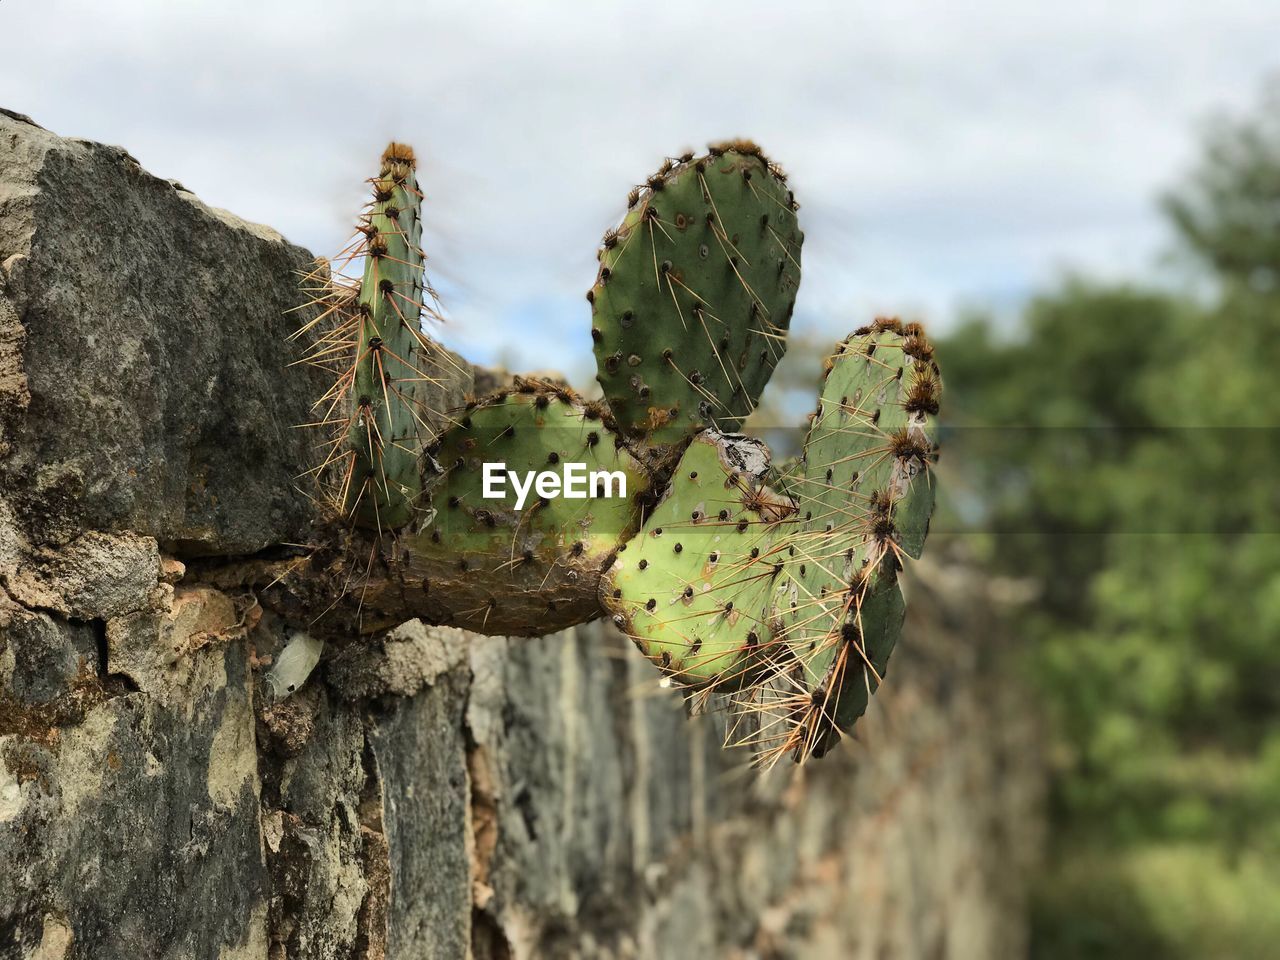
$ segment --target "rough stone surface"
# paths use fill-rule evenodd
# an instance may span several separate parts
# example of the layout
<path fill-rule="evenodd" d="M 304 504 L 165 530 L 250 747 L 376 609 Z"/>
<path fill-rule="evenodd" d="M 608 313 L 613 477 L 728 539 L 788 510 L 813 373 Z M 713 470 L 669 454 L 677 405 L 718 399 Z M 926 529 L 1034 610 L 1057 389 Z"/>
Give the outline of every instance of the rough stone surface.
<path fill-rule="evenodd" d="M 532 641 L 485 638 L 410 621 L 379 640 L 329 644 L 318 668 L 294 696 L 271 703 L 264 675 L 294 629 L 249 592 L 209 578 L 199 556 L 254 551 L 293 537 L 308 520 L 287 482 L 300 449 L 276 438 L 305 403 L 305 386 L 274 366 L 286 357 L 279 318 L 304 251 L 218 212 L 137 168 L 122 150 L 60 139 L 9 116 L 0 117 L 0 248 L 7 264 L 0 304 L 0 582 L 0 957 L 64 960 L 358 958 L 990 958 L 1024 954 L 1024 884 L 1039 848 L 1038 736 L 1018 684 L 1001 678 L 1005 653 L 992 590 L 961 567 L 920 565 L 901 651 L 855 742 L 816 764 L 755 774 L 742 753 L 721 751 L 716 716 L 693 717 L 629 644 L 599 624 Z"/>

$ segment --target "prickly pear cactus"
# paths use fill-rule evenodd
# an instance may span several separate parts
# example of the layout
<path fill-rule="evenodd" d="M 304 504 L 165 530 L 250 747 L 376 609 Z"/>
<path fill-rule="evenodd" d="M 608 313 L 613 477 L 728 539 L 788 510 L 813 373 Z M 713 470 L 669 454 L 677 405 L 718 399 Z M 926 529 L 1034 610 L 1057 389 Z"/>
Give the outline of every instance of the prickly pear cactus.
<path fill-rule="evenodd" d="M 667 162 L 631 195 L 625 219 L 605 237 L 592 290 L 592 336 L 605 403 L 589 403 L 558 383 L 530 379 L 450 413 L 447 429 L 435 431 L 441 412 L 420 410 L 413 388 L 448 359 L 418 329 L 424 295 L 419 204 L 412 151 L 394 143 L 387 149 L 355 254 L 365 259 L 358 284 L 321 267 L 321 314 L 298 333 L 328 322 L 309 359 L 336 372 L 320 424 L 339 426 L 320 474 L 339 474 L 337 501 L 358 526 L 379 531 L 374 546 L 352 533 L 328 573 L 358 599 L 345 622 L 366 633 L 417 616 L 490 634 L 539 635 L 607 614 L 668 677 L 704 698 L 727 694 L 731 741 L 753 744 L 761 762 L 820 755 L 856 723 L 883 677 L 905 615 L 897 574 L 923 547 L 934 503 L 936 422 L 941 386 L 932 348 L 919 327 L 884 319 L 849 336 L 830 358 L 802 457 L 774 468 L 764 443 L 729 433 L 751 412 L 782 353 L 800 278 L 801 235 L 794 200 L 779 169 L 750 141 L 732 141 Z"/>
<path fill-rule="evenodd" d="M 772 586 L 782 570 L 778 527 L 795 509 L 791 501 L 762 486 L 770 457 L 762 442 L 709 429 L 699 434 L 684 452 L 663 501 L 651 512 L 639 534 L 620 552 L 601 581 L 601 602 L 614 621 L 663 672 L 681 684 L 730 690 L 751 684 L 768 665 L 775 644 L 770 609 Z"/>
<path fill-rule="evenodd" d="M 404 581 L 420 592 L 419 605 L 434 620 L 492 634 L 539 635 L 589 620 L 600 614 L 596 593 L 601 570 L 640 525 L 642 509 L 651 494 L 649 472 L 621 442 L 603 405 L 584 403 L 574 392 L 549 382 L 518 380 L 516 389 L 475 402 L 456 414 L 456 423 L 428 448 L 428 476 L 421 525 L 401 536 L 397 553 Z M 516 478 L 493 469 L 487 498 L 484 463 L 503 464 Z M 572 490 L 564 485 L 568 464 L 584 465 Z M 537 481 L 540 472 L 560 477 L 557 483 Z M 522 503 L 516 484 L 525 491 Z"/>
<path fill-rule="evenodd" d="M 618 422 L 628 436 L 645 435 L 653 445 L 674 443 L 707 424 L 732 432 L 753 409 L 783 351 L 800 277 L 801 234 L 796 217 L 797 206 L 781 171 L 749 140 L 713 145 L 707 155 L 669 160 L 629 197 L 629 211 L 618 228 L 605 234 L 597 278 L 587 297 L 592 302 L 592 334 L 600 384 Z"/>
<path fill-rule="evenodd" d="M 941 387 L 931 348 L 917 324 L 904 327 L 896 320 L 881 320 L 844 340 L 830 359 L 818 405 L 805 444 L 801 472 L 791 489 L 798 491 L 799 517 L 787 548 L 787 561 L 774 598 L 783 638 L 791 659 L 784 681 L 760 692 L 765 711 L 779 719 L 771 749 L 801 758 L 821 754 L 865 712 L 869 696 L 881 682 L 900 631 L 905 607 L 896 578 L 904 558 L 920 556 L 934 502 L 937 414 Z"/>

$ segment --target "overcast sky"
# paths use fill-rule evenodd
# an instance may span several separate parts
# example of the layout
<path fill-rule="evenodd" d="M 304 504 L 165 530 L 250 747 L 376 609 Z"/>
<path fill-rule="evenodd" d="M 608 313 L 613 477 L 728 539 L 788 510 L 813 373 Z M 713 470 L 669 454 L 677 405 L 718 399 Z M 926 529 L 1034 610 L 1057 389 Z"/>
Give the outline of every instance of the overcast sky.
<path fill-rule="evenodd" d="M 153 173 L 180 180 L 208 202 L 265 223 L 319 253 L 340 247 L 386 139 L 412 142 L 421 157 L 432 277 L 445 296 L 448 341 L 476 360 L 584 372 L 590 368 L 588 288 L 599 235 L 622 214 L 627 191 L 669 154 L 732 135 L 757 139 L 791 173 L 807 238 L 796 329 L 836 338 L 877 311 L 902 313 L 943 327 L 963 306 L 1009 307 L 1071 267 L 1110 277 L 1149 270 L 1166 239 L 1153 201 L 1193 160 L 1196 125 L 1216 108 L 1248 108 L 1264 76 L 1280 67 L 1280 5 L 1273 0 L 1046 2 L 825 2 L 550 0 L 444 2 L 0 0 L 0 102 L 61 134 L 123 144 Z"/>

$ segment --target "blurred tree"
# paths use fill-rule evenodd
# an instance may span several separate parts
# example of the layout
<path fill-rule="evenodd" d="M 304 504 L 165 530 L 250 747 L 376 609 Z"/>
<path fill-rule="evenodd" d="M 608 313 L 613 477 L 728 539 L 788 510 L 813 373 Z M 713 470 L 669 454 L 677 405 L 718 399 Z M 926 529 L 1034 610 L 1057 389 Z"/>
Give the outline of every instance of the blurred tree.
<path fill-rule="evenodd" d="M 1280 82 L 1274 82 L 1264 90 L 1260 110 L 1248 119 L 1218 117 L 1208 130 L 1200 167 L 1182 188 L 1165 198 L 1164 206 L 1185 244 L 1223 277 L 1244 283 L 1261 292 L 1276 292 L 1280 276 Z"/>
<path fill-rule="evenodd" d="M 1256 929 L 1276 930 L 1280 842 L 1280 737 L 1273 728 L 1280 713 L 1280 242 L 1280 84 L 1265 94 L 1257 116 L 1215 124 L 1193 177 L 1164 201 L 1179 242 L 1214 280 L 1212 303 L 1128 285 L 1101 286 L 1076 277 L 1029 305 L 1019 335 L 1003 339 L 982 319 L 965 323 L 941 344 L 951 428 L 947 462 L 983 507 L 986 556 L 996 571 L 1035 579 L 1041 592 L 1023 627 L 1056 734 L 1055 833 L 1065 865 L 1041 902 L 1038 956 L 1130 956 L 1141 944 L 1163 943 L 1162 956 L 1265 956 Z M 1211 891 L 1133 870 L 1136 857 L 1165 871 L 1218 869 Z M 1231 894 L 1247 867 L 1251 884 L 1270 884 L 1271 900 Z M 1232 917 L 1208 916 L 1194 930 L 1183 921 L 1221 901 L 1236 903 Z M 1271 918 L 1243 912 L 1242 903 L 1270 903 Z M 1238 927 L 1250 937 L 1196 947 L 1203 937 L 1230 938 Z M 1267 867 L 1241 859 L 1270 853 Z M 1131 900 L 1146 903 L 1144 910 L 1114 908 Z M 1159 898 L 1186 895 L 1182 909 Z"/>

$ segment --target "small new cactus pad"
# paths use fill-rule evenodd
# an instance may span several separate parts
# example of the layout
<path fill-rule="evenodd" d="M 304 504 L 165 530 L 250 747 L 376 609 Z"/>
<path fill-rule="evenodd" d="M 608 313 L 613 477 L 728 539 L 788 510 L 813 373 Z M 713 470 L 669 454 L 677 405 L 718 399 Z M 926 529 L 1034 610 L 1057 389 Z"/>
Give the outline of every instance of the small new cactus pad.
<path fill-rule="evenodd" d="M 799 758 L 822 752 L 865 711 L 869 695 L 879 685 L 901 628 L 904 607 L 896 576 L 904 558 L 920 556 L 934 503 L 936 423 L 941 387 L 932 349 L 919 326 L 883 319 L 842 341 L 829 362 L 820 399 L 805 443 L 802 471 L 790 488 L 798 494 L 800 511 L 775 601 L 793 664 L 789 670 L 790 690 L 804 692 L 776 704 L 787 717 L 786 734 L 774 746 Z"/>
<path fill-rule="evenodd" d="M 420 323 L 425 310 L 424 255 L 421 245 L 421 195 L 416 184 L 414 151 L 406 145 L 391 142 L 382 155 L 380 174 L 371 180 L 374 198 L 358 225 L 357 240 L 334 265 L 324 260 L 309 278 L 323 311 L 298 331 L 298 336 L 320 327 L 306 360 L 329 371 L 335 377 L 331 389 L 315 405 L 324 415 L 317 425 L 337 428 L 317 477 L 338 510 L 360 527 L 378 531 L 403 527 L 412 520 L 421 488 L 418 463 L 424 434 L 429 437 L 428 414 L 419 399 L 422 385 L 433 379 L 425 371 L 437 366 L 446 353 L 421 334 Z M 363 271 L 358 283 L 345 275 L 344 270 L 362 261 Z"/>
<path fill-rule="evenodd" d="M 649 516 L 639 534 L 618 555 L 601 581 L 601 602 L 615 622 L 662 671 L 681 684 L 734 689 L 752 681 L 773 650 L 774 634 L 769 613 L 772 587 L 782 568 L 777 533 L 780 522 L 794 511 L 794 504 L 761 485 L 768 468 L 768 451 L 761 442 L 708 429 L 699 434 L 686 449 L 672 477 L 666 497 Z"/>
<path fill-rule="evenodd" d="M 352 390 L 353 416 L 348 439 L 354 456 L 343 509 L 365 527 L 394 529 L 410 522 L 421 489 L 417 459 L 421 450 L 412 394 L 422 375 L 417 357 L 421 338 L 418 328 L 423 296 L 424 256 L 421 247 L 421 195 L 416 187 L 414 153 L 408 146 L 392 143 L 383 154 L 380 175 L 374 182 L 374 200 L 365 228 L 368 244 L 358 302 L 360 323 Z"/>
<path fill-rule="evenodd" d="M 749 140 L 713 145 L 707 155 L 669 160 L 629 197 L 629 211 L 618 228 L 604 237 L 597 279 L 588 296 L 592 304 L 594 349 L 605 398 L 626 435 L 644 435 L 654 444 L 674 443 L 706 424 L 731 432 L 754 408 L 782 353 L 800 279 L 801 234 L 796 215 L 797 206 L 781 171 Z"/>
<path fill-rule="evenodd" d="M 642 506 L 650 495 L 649 473 L 622 444 L 603 405 L 585 403 L 569 389 L 542 381 L 517 380 L 517 387 L 469 405 L 428 450 L 426 523 L 401 538 L 400 570 L 408 589 L 422 592 L 418 604 L 433 620 L 493 634 L 539 635 L 592 619 L 599 614 L 597 594 L 600 572 L 641 523 Z M 485 464 L 492 465 L 486 490 Z M 525 491 L 522 503 L 516 486 Z"/>

